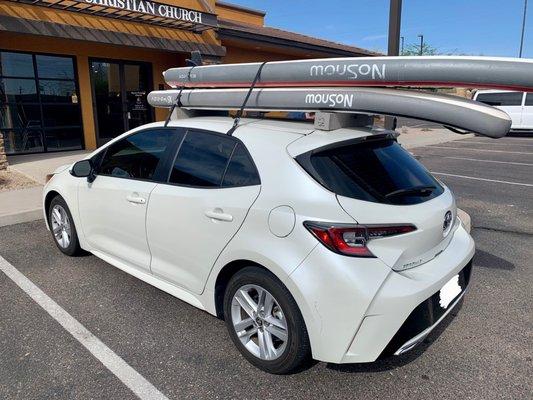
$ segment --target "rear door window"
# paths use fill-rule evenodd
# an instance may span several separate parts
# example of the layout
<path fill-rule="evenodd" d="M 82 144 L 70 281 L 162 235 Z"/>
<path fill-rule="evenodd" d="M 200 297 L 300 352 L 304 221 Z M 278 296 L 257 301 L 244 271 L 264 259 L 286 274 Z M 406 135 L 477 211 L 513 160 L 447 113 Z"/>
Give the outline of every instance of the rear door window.
<path fill-rule="evenodd" d="M 522 102 L 523 92 L 497 92 L 493 93 L 480 93 L 476 98 L 477 101 L 493 106 L 521 106 Z"/>
<path fill-rule="evenodd" d="M 239 143 L 236 147 L 233 153 L 223 179 L 222 186 L 224 187 L 247 186 L 257 185 L 261 183 L 256 169 L 248 153 L 242 144 Z"/>
<path fill-rule="evenodd" d="M 526 106 L 533 106 L 533 93 L 527 93 L 525 103 Z"/>
<path fill-rule="evenodd" d="M 188 186 L 207 187 L 219 187 L 222 181 L 223 175 L 236 143 L 229 137 L 207 132 L 188 131 L 180 147 L 170 175 L 170 183 Z"/>
<path fill-rule="evenodd" d="M 443 193 L 443 188 L 431 174 L 393 139 L 381 139 L 359 142 L 344 142 L 321 151 L 320 149 L 298 156 L 297 161 L 320 183 L 331 191 L 339 195 L 367 201 L 401 205 L 422 203 Z"/>
<path fill-rule="evenodd" d="M 207 188 L 234 187 L 256 185 L 260 183 L 258 174 L 255 166 L 243 144 L 236 139 L 226 135 L 212 132 L 189 130 L 180 146 L 170 174 L 169 183 L 186 186 Z"/>

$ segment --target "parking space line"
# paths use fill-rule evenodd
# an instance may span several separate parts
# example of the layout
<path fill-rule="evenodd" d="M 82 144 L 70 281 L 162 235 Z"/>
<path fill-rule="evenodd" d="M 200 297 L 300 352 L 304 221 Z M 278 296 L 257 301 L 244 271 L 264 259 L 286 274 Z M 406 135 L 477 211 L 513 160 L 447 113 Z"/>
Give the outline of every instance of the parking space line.
<path fill-rule="evenodd" d="M 466 160 L 470 161 L 487 162 L 491 163 L 508 164 L 512 165 L 529 166 L 533 166 L 533 164 L 529 163 L 514 162 L 502 161 L 480 159 L 478 159 L 463 157 L 446 156 L 442 158 L 446 158 L 449 159 Z"/>
<path fill-rule="evenodd" d="M 140 374 L 115 353 L 72 316 L 47 295 L 31 281 L 0 255 L 0 270 L 25 292 L 34 301 L 40 306 L 83 346 L 138 397 L 143 400 L 168 400 L 168 398 L 164 395 Z"/>
<path fill-rule="evenodd" d="M 533 144 L 525 144 L 521 142 L 519 143 L 499 142 L 497 144 L 495 140 L 491 141 L 484 142 L 480 141 L 466 141 L 466 140 L 462 143 L 469 144 L 480 144 L 487 145 L 506 146 L 510 146 L 515 145 L 513 146 L 529 147 L 533 147 Z"/>
<path fill-rule="evenodd" d="M 489 179 L 485 178 L 474 177 L 461 175 L 460 175 L 438 172 L 431 171 L 432 174 L 437 175 L 447 176 L 475 180 L 485 181 L 499 183 L 514 185 L 524 186 L 529 187 L 533 187 L 533 184 L 506 181 Z"/>
<path fill-rule="evenodd" d="M 427 146 L 427 148 L 445 149 L 466 150 L 472 151 L 489 152 L 503 153 L 512 154 L 522 154 L 533 155 L 533 152 L 523 152 L 511 151 L 499 150 L 483 149 L 479 149 L 464 147 L 439 146 L 429 145 L 431 146 Z"/>

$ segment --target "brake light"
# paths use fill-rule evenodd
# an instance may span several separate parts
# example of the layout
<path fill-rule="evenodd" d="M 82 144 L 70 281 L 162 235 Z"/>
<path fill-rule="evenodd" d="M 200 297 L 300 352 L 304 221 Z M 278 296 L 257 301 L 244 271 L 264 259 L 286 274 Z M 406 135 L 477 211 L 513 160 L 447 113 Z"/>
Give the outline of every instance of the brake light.
<path fill-rule="evenodd" d="M 334 252 L 345 255 L 357 257 L 375 257 L 366 245 L 370 240 L 380 238 L 393 236 L 408 233 L 416 230 L 416 226 L 409 224 L 405 224 L 397 225 L 393 224 L 389 225 L 370 225 L 348 224 L 334 224 L 319 222 L 305 221 L 304 225 L 321 243 Z"/>

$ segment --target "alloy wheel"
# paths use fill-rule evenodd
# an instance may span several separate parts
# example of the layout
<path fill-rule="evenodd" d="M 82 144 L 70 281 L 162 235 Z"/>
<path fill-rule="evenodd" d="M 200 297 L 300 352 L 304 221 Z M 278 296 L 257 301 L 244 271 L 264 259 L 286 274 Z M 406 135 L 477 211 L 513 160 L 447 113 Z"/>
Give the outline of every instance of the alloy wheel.
<path fill-rule="evenodd" d="M 57 204 L 53 206 L 51 214 L 52 230 L 56 241 L 61 248 L 66 249 L 70 245 L 71 241 L 71 225 L 70 220 L 66 211 L 61 205 Z"/>
<path fill-rule="evenodd" d="M 252 284 L 248 284 L 239 288 L 233 296 L 231 304 L 231 311 L 232 323 L 238 338 L 247 350 L 255 356 L 263 360 L 274 360 L 280 357 L 283 353 L 287 345 L 289 332 L 288 331 L 287 322 L 283 311 L 277 300 L 266 290 L 258 285 Z"/>

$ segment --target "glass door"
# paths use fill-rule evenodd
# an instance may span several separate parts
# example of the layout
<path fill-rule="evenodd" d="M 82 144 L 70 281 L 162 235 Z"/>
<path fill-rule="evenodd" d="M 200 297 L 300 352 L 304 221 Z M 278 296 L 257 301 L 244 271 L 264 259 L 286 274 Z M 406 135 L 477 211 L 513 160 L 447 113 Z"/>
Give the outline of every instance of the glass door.
<path fill-rule="evenodd" d="M 93 91 L 93 104 L 96 122 L 98 146 L 103 144 L 124 132 L 153 120 L 153 113 L 147 102 L 147 95 L 151 88 L 151 69 L 149 64 L 143 63 L 101 60 L 90 60 L 91 79 Z"/>
<path fill-rule="evenodd" d="M 124 64 L 124 79 L 126 107 L 126 122 L 128 130 L 152 121 L 152 112 L 147 101 L 147 95 L 150 89 L 149 86 L 150 81 L 149 77 L 150 73 L 148 64 Z"/>

